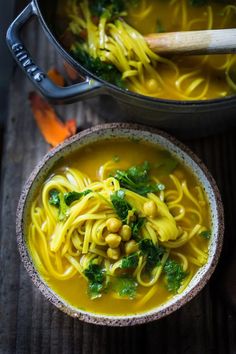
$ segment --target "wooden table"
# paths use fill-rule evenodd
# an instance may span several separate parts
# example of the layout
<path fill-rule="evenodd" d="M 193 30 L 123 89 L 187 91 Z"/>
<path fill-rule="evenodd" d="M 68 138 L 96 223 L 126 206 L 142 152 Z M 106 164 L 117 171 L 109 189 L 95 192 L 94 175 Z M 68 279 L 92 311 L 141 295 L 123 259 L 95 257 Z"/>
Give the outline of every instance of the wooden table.
<path fill-rule="evenodd" d="M 4 118 L 5 126 L 1 143 L 3 147 L 1 172 L 0 227 L 1 242 L 0 251 L 0 353 L 42 353 L 49 354 L 69 353 L 134 354 L 139 353 L 216 354 L 236 353 L 236 316 L 231 304 L 236 301 L 236 275 L 227 280 L 229 272 L 228 264 L 236 257 L 236 166 L 235 162 L 236 150 L 236 131 L 232 130 L 217 136 L 186 142 L 206 164 L 216 180 L 221 191 L 225 209 L 226 232 L 223 250 L 219 265 L 209 283 L 197 297 L 181 309 L 168 317 L 150 324 L 126 328 L 107 328 L 86 324 L 65 315 L 47 302 L 38 290 L 32 284 L 28 275 L 20 262 L 16 244 L 15 229 L 15 211 L 22 186 L 31 171 L 48 149 L 39 132 L 33 119 L 27 98 L 33 87 L 19 69 L 15 67 L 11 75 L 8 108 L 8 113 Z M 60 61 L 43 34 L 38 29 L 37 23 L 31 23 L 31 29 L 24 37 L 37 62 L 46 69 Z M 102 122 L 87 104 L 79 103 L 70 106 L 58 108 L 62 115 L 67 118 L 76 117 L 80 129 Z M 236 264 L 233 273 L 236 273 Z"/>

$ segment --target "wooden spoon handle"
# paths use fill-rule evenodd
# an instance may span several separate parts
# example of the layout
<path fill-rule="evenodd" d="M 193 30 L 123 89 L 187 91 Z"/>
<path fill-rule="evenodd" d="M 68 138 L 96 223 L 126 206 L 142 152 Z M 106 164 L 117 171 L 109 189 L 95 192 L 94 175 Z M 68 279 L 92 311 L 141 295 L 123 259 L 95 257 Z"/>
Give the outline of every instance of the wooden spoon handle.
<path fill-rule="evenodd" d="M 184 55 L 209 54 L 236 53 L 236 29 L 224 29 L 222 30 L 212 30 L 190 31 L 177 32 L 161 33 L 156 33 L 150 34 L 144 37 L 146 41 L 150 48 L 155 52 L 159 54 L 179 54 Z"/>

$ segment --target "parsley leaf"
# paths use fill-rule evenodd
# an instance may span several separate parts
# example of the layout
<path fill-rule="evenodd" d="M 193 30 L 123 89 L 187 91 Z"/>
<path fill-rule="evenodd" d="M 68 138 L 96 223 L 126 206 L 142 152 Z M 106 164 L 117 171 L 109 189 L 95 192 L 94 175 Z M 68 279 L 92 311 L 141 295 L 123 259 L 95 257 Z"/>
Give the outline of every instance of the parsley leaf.
<path fill-rule="evenodd" d="M 74 192 L 76 191 L 69 192 L 64 194 L 65 203 L 69 206 L 75 201 L 80 199 L 83 196 L 85 196 L 93 191 L 89 190 L 86 190 L 82 192 Z"/>
<path fill-rule="evenodd" d="M 133 239 L 137 241 L 140 239 L 140 231 L 142 226 L 143 226 L 146 219 L 144 218 L 140 218 L 136 216 L 136 221 L 133 221 L 130 226 L 131 227 L 132 235 Z"/>
<path fill-rule="evenodd" d="M 204 230 L 206 231 L 202 231 L 199 235 L 205 239 L 209 240 L 211 237 L 211 231 L 209 230 Z"/>
<path fill-rule="evenodd" d="M 150 239 L 145 238 L 139 242 L 139 250 L 140 248 L 142 254 L 146 257 L 146 268 L 149 272 L 150 271 L 155 267 L 161 264 L 161 260 L 165 252 L 165 248 L 161 246 L 158 246 L 154 245 L 153 241 Z"/>
<path fill-rule="evenodd" d="M 51 190 L 49 194 L 50 196 L 49 200 L 49 204 L 50 204 L 58 208 L 58 218 L 60 221 L 64 221 L 68 216 L 69 212 L 68 208 L 65 202 L 63 193 L 60 192 L 54 189 L 52 190 Z"/>
<path fill-rule="evenodd" d="M 186 277 L 187 273 L 183 271 L 183 269 L 182 265 L 171 259 L 168 259 L 165 264 L 163 268 L 166 276 L 167 283 L 167 287 L 168 291 L 170 291 L 176 293 L 180 287 L 183 280 Z"/>
<path fill-rule="evenodd" d="M 59 201 L 60 199 L 59 207 L 59 211 L 58 218 L 60 221 L 64 221 L 68 216 L 69 214 L 69 210 L 67 205 L 66 205 L 63 193 L 59 193 Z"/>
<path fill-rule="evenodd" d="M 121 267 L 122 269 L 135 268 L 136 268 L 138 264 L 139 258 L 137 253 L 134 253 L 122 258 Z"/>
<path fill-rule="evenodd" d="M 103 288 L 103 283 L 105 279 L 104 271 L 101 266 L 91 263 L 87 269 L 85 269 L 84 273 L 87 278 L 88 278 L 89 282 L 88 288 L 88 292 L 91 298 L 92 300 L 101 296 L 101 292 Z"/>
<path fill-rule="evenodd" d="M 49 204 L 53 205 L 59 209 L 58 214 L 58 219 L 61 221 L 65 220 L 68 216 L 69 215 L 69 211 L 68 206 L 70 206 L 74 201 L 78 200 L 83 196 L 87 195 L 89 193 L 93 191 L 89 190 L 86 190 L 82 192 L 76 192 L 74 191 L 66 193 L 62 193 L 57 190 L 54 189 L 50 191 L 49 196 Z"/>
<path fill-rule="evenodd" d="M 59 191 L 58 191 L 54 189 L 50 191 L 49 196 L 50 196 L 49 200 L 49 204 L 53 205 L 57 207 L 59 207 L 60 202 L 59 195 Z"/>
<path fill-rule="evenodd" d="M 118 216 L 122 221 L 124 223 L 128 222 L 127 221 L 128 214 L 129 210 L 132 210 L 132 208 L 128 202 L 124 199 L 125 193 L 124 191 L 120 190 L 118 190 L 111 195 L 111 201 L 116 212 Z"/>
<path fill-rule="evenodd" d="M 79 61 L 79 63 L 85 67 L 88 70 L 97 76 L 104 80 L 116 85 L 117 86 L 121 88 L 125 88 L 125 84 L 123 80 L 122 81 L 122 76 L 121 74 L 116 67 L 112 64 L 104 62 L 99 59 L 99 57 L 94 58 L 89 55 L 82 46 L 79 42 L 75 44 L 71 53 L 74 58 Z"/>
<path fill-rule="evenodd" d="M 93 15 L 94 15 L 99 17 L 105 14 L 108 18 L 112 18 L 113 19 L 119 17 L 121 13 L 125 10 L 125 1 L 123 0 L 95 0 L 91 1 L 90 2 L 90 9 Z"/>
<path fill-rule="evenodd" d="M 134 166 L 131 167 L 125 171 L 126 170 L 117 170 L 114 176 L 119 182 L 121 186 L 122 187 L 130 190 L 136 193 L 144 196 L 152 192 L 157 192 L 164 189 L 164 185 L 162 184 L 152 184 L 151 185 L 149 176 L 150 166 L 149 164 L 146 160 L 142 165 Z"/>
<path fill-rule="evenodd" d="M 128 297 L 129 299 L 133 299 L 137 296 L 136 295 L 138 284 L 135 280 L 135 279 L 130 276 L 126 276 L 128 275 L 124 276 L 116 277 L 113 284 L 113 290 L 119 294 L 119 296 L 124 297 Z"/>

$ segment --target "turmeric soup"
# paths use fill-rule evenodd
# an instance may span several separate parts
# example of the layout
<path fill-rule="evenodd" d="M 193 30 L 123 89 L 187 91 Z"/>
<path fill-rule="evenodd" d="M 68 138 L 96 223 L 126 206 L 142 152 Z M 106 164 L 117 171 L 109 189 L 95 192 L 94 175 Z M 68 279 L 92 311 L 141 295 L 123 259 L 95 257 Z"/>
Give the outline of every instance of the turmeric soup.
<path fill-rule="evenodd" d="M 189 170 L 166 151 L 146 143 L 122 138 L 104 140 L 81 148 L 69 158 L 62 159 L 46 179 L 31 206 L 27 236 L 27 243 L 35 266 L 44 281 L 62 298 L 68 303 L 79 309 L 99 314 L 116 315 L 136 314 L 159 306 L 185 289 L 198 269 L 204 265 L 208 258 L 208 245 L 211 232 L 208 204 L 202 187 Z"/>
<path fill-rule="evenodd" d="M 132 0 L 128 1 L 120 0 L 64 0 L 58 3 L 58 22 L 64 24 L 66 19 L 66 25 L 58 33 L 59 37 L 64 45 L 76 60 L 97 76 L 124 89 L 155 98 L 182 100 L 203 100 L 223 97 L 235 94 L 236 88 L 236 58 L 235 54 L 221 55 L 177 56 L 167 57 L 157 55 L 149 48 L 143 37 L 149 33 L 235 28 L 236 21 L 236 7 L 234 2 L 225 0 Z"/>

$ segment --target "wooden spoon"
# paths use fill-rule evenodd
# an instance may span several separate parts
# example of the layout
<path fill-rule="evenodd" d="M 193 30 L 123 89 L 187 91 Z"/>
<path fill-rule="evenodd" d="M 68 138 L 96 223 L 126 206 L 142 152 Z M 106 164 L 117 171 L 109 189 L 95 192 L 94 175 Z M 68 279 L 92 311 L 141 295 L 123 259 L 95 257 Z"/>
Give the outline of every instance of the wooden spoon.
<path fill-rule="evenodd" d="M 222 29 L 218 30 L 212 30 L 190 31 L 175 32 L 163 33 L 156 33 L 150 34 L 144 37 L 146 41 L 149 46 L 155 53 L 160 54 L 177 54 L 186 55 L 209 54 L 215 54 L 236 53 L 236 29 Z"/>

